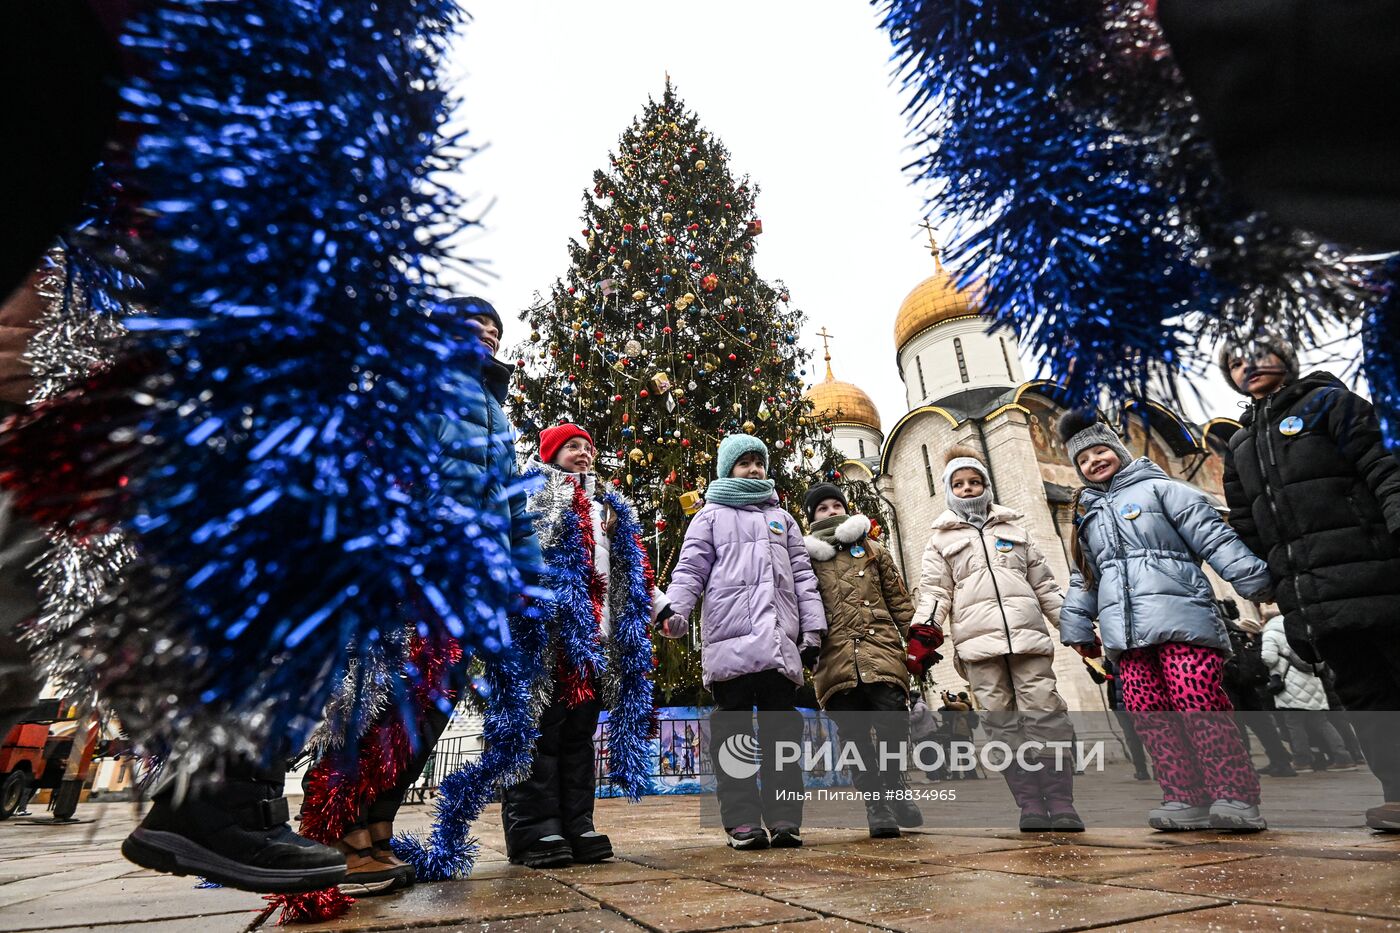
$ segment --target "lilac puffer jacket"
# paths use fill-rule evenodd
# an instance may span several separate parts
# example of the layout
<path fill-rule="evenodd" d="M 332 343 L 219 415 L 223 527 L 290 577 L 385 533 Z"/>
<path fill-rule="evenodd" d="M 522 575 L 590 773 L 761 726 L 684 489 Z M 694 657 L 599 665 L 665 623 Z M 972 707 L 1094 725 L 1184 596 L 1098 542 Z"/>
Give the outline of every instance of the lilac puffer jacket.
<path fill-rule="evenodd" d="M 768 670 L 778 670 L 797 685 L 803 683 L 800 648 L 819 644 L 827 626 L 817 583 L 796 519 L 778 506 L 776 494 L 764 505 L 731 506 L 708 502 L 691 521 L 666 594 L 676 615 L 670 619 L 669 632 L 679 638 L 695 605 L 704 596 L 701 628 L 703 680 L 706 685 Z"/>

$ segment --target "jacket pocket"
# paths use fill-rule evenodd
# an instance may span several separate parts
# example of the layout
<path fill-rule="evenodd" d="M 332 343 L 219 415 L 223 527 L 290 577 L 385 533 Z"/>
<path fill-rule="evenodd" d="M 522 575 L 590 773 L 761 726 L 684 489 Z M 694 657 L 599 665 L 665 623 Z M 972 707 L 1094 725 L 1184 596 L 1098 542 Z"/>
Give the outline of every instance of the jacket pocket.
<path fill-rule="evenodd" d="M 727 586 L 717 588 L 711 593 L 706 594 L 706 603 L 702 616 L 702 645 L 709 645 L 750 634 L 753 630 L 754 622 L 748 586 Z"/>

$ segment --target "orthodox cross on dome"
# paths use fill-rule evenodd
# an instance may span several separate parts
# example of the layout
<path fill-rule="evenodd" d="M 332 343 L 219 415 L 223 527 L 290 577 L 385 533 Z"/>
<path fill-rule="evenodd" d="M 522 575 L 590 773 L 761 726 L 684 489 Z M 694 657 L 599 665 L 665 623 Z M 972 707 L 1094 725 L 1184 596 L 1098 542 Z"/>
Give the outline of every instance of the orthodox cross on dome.
<path fill-rule="evenodd" d="M 926 219 L 920 226 L 926 231 L 930 250 L 939 271 L 943 270 L 941 262 L 941 250 L 936 241 L 933 228 Z"/>
<path fill-rule="evenodd" d="M 836 336 L 827 332 L 825 325 L 817 334 L 823 339 L 824 353 L 824 357 L 826 365 L 826 382 L 834 381 L 834 376 L 831 367 L 831 358 L 829 348 L 829 340 Z"/>

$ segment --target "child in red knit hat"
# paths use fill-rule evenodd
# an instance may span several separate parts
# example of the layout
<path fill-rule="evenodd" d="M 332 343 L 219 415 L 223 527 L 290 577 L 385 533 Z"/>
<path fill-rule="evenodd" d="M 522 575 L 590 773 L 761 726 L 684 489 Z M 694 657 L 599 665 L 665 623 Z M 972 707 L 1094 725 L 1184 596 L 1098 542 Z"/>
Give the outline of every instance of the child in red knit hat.
<path fill-rule="evenodd" d="M 613 856 L 610 840 L 594 828 L 595 760 L 593 738 L 604 705 L 608 707 L 608 752 L 612 781 L 632 798 L 646 790 L 648 753 L 653 725 L 651 624 L 672 614 L 665 596 L 656 590 L 634 507 L 621 493 L 599 482 L 593 469 L 596 453 L 591 436 L 582 426 L 567 422 L 543 430 L 526 474 L 542 476 L 544 486 L 528 500 L 545 559 L 545 585 L 555 593 L 548 628 L 553 647 L 554 683 L 539 724 L 540 735 L 530 776 L 503 792 L 502 811 L 508 857 L 514 863 L 537 868 L 602 861 Z"/>

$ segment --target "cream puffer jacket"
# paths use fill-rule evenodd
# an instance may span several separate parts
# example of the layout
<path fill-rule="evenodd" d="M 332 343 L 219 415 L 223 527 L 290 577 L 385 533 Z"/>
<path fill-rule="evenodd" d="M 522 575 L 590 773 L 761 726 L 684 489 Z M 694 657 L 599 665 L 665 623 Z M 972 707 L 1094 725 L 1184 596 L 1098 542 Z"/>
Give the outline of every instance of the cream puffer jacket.
<path fill-rule="evenodd" d="M 1054 644 L 1045 621 L 1058 625 L 1062 594 L 1044 558 L 1025 529 L 1016 523 L 1023 515 L 1004 506 L 992 504 L 987 522 L 979 529 L 948 510 L 937 519 L 924 554 L 914 622 L 935 624 L 942 628 L 945 620 L 951 620 L 951 639 L 959 660 L 970 663 L 1011 654 L 1054 655 Z"/>

